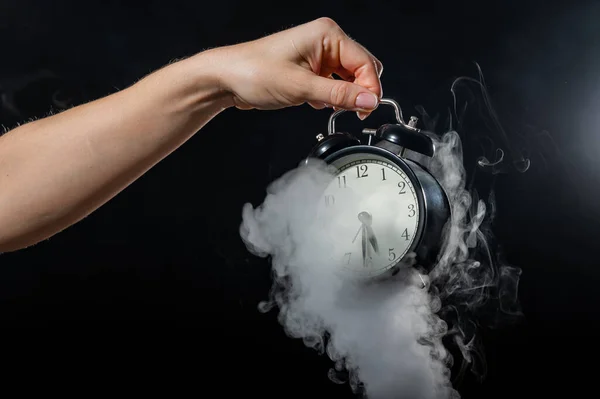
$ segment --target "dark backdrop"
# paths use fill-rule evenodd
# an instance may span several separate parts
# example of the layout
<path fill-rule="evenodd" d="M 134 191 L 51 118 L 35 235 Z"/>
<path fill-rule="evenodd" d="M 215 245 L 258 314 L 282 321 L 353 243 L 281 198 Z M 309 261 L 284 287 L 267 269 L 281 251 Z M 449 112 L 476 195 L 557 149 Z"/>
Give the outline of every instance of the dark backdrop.
<path fill-rule="evenodd" d="M 240 1 L 84 1 L 3 0 L 0 4 L 0 122 L 6 127 L 103 96 L 125 87 L 173 59 L 213 47 L 248 40 L 325 15 L 333 18 L 354 38 L 369 48 L 385 64 L 384 94 L 399 101 L 407 113 L 416 114 L 415 106 L 423 105 L 429 113 L 445 115 L 450 105 L 449 86 L 459 76 L 477 77 L 476 61 L 481 66 L 492 101 L 507 135 L 504 140 L 495 128 L 491 147 L 466 146 L 465 164 L 472 175 L 477 156 L 493 157 L 496 146 L 506 149 L 505 174 L 477 171 L 479 184 L 495 188 L 497 213 L 493 229 L 508 262 L 524 269 L 518 294 L 525 317 L 521 324 L 482 332 L 490 371 L 482 384 L 469 377 L 459 388 L 465 397 L 540 397 L 565 389 L 571 397 L 594 393 L 598 329 L 596 310 L 598 298 L 599 175 L 600 125 L 600 7 L 592 2 L 565 2 L 559 7 L 538 1 L 469 2 L 451 1 L 350 1 L 271 3 Z M 223 397 L 245 395 L 264 397 L 350 397 L 348 388 L 327 381 L 328 360 L 285 336 L 274 314 L 259 314 L 256 303 L 266 298 L 270 287 L 269 264 L 248 254 L 237 234 L 244 202 L 261 203 L 268 183 L 297 164 L 315 142 L 314 135 L 325 130 L 329 112 L 303 107 L 273 112 L 227 110 L 175 153 L 83 222 L 32 248 L 0 256 L 0 362 L 4 362 L 3 383 L 16 383 L 19 390 L 35 388 L 56 394 L 72 391 L 82 396 L 97 392 Z M 523 154 L 531 159 L 530 169 L 522 174 L 510 163 Z"/>

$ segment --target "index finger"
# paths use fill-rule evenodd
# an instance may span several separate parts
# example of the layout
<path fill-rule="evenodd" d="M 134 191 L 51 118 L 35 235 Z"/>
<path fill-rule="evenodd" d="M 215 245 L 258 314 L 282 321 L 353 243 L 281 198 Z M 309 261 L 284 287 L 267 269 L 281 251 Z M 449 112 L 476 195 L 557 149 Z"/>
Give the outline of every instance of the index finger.
<path fill-rule="evenodd" d="M 360 44 L 346 36 L 339 43 L 339 62 L 341 67 L 346 71 L 354 76 L 354 83 L 366 88 L 374 93 L 381 99 L 383 92 L 380 77 L 383 71 L 383 67 L 382 63 Z"/>

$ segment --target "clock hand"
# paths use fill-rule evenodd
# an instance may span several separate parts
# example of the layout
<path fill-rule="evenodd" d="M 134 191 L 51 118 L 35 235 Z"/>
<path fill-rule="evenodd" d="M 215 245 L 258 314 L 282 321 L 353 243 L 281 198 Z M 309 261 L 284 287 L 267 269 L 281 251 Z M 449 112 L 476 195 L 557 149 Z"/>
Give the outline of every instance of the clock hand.
<path fill-rule="evenodd" d="M 367 236 L 366 226 L 364 224 L 361 229 L 362 233 L 362 249 L 363 263 L 363 267 L 367 267 L 366 258 L 367 260 L 367 253 L 368 249 L 367 242 L 368 237 Z"/>
<path fill-rule="evenodd" d="M 367 241 L 371 244 L 376 253 L 378 253 L 378 244 L 372 228 L 371 226 L 372 222 L 372 217 L 370 213 L 366 211 L 363 211 L 358 214 L 358 218 L 362 225 L 361 227 L 362 235 L 362 243 L 363 265 L 365 268 L 367 265 L 367 257 L 371 258 L 370 251 Z"/>
<path fill-rule="evenodd" d="M 367 241 L 366 226 L 362 223 L 352 241 L 353 244 L 355 242 L 359 234 L 362 233 L 361 238 L 361 242 L 363 263 L 363 267 L 366 267 L 366 260 L 368 247 L 367 246 Z"/>
<path fill-rule="evenodd" d="M 375 235 L 373 230 L 371 226 L 366 226 L 367 231 L 368 235 L 368 239 L 373 248 L 378 255 L 379 252 L 378 243 Z"/>
<path fill-rule="evenodd" d="M 370 226 L 372 221 L 372 217 L 369 212 L 363 211 L 358 214 L 358 218 L 360 222 L 364 225 L 366 225 Z"/>
<path fill-rule="evenodd" d="M 361 232 L 363 228 L 362 224 L 357 231 L 357 232 L 353 240 L 352 241 L 353 244 L 356 240 L 360 232 Z"/>
<path fill-rule="evenodd" d="M 358 218 L 366 229 L 367 236 L 368 240 L 373 248 L 378 255 L 379 252 L 378 243 L 372 227 L 372 216 L 369 212 L 363 211 L 358 214 Z"/>

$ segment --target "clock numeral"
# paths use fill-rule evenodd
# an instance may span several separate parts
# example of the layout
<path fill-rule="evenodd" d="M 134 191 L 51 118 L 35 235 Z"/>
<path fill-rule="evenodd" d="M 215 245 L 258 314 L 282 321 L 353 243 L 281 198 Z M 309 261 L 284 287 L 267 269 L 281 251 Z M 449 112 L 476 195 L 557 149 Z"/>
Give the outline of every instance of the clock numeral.
<path fill-rule="evenodd" d="M 333 206 L 335 203 L 335 197 L 332 195 L 326 195 L 325 198 L 325 206 L 328 207 Z"/>
<path fill-rule="evenodd" d="M 368 177 L 367 170 L 368 170 L 368 166 L 364 164 L 362 165 L 357 165 L 356 168 L 357 174 L 357 178 L 359 178 Z"/>
<path fill-rule="evenodd" d="M 382 181 L 385 181 L 386 179 L 385 172 L 385 168 L 381 168 L 382 174 Z"/>
<path fill-rule="evenodd" d="M 348 252 L 344 254 L 344 258 L 346 266 L 347 265 L 351 264 L 350 263 L 352 253 L 350 252 Z"/>
<path fill-rule="evenodd" d="M 408 206 L 409 212 L 408 217 L 414 217 L 416 213 L 415 206 L 415 204 L 409 204 Z"/>
<path fill-rule="evenodd" d="M 397 255 L 395 254 L 394 249 L 395 248 L 389 248 L 388 257 L 389 261 L 393 261 L 395 260 Z"/>
<path fill-rule="evenodd" d="M 410 237 L 410 234 L 409 236 L 408 231 L 406 227 L 404 231 L 401 235 L 401 237 L 405 238 L 406 241 L 408 241 Z"/>
<path fill-rule="evenodd" d="M 345 188 L 347 187 L 346 182 L 346 176 L 339 176 L 337 177 L 338 181 L 338 184 L 339 188 Z"/>
<path fill-rule="evenodd" d="M 400 181 L 398 184 L 398 186 L 400 189 L 399 194 L 404 194 L 407 192 L 405 191 L 406 183 L 404 181 Z"/>

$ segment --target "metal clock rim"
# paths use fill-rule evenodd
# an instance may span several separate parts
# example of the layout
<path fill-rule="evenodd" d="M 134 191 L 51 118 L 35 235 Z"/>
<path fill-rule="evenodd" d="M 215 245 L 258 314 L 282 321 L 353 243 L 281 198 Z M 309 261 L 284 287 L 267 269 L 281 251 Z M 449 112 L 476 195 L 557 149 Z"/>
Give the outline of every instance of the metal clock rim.
<path fill-rule="evenodd" d="M 357 153 L 364 153 L 378 155 L 397 165 L 401 170 L 407 174 L 414 186 L 419 208 L 419 222 L 417 227 L 416 236 L 411 245 L 405 254 L 414 253 L 416 249 L 421 243 L 425 226 L 427 222 L 427 214 L 425 208 L 425 192 L 419 180 L 414 172 L 406 162 L 392 152 L 384 148 L 366 145 L 357 145 L 344 148 L 328 156 L 323 160 L 329 165 L 336 160 L 341 158 L 347 155 L 351 155 Z M 387 271 L 395 269 L 402 259 L 387 269 Z"/>

